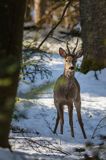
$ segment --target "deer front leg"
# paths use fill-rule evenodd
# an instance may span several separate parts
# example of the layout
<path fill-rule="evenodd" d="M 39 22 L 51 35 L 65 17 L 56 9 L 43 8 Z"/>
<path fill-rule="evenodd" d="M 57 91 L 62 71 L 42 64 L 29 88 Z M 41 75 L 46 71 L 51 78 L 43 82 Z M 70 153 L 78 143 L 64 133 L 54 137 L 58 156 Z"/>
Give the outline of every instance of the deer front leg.
<path fill-rule="evenodd" d="M 69 104 L 68 107 L 69 120 L 70 127 L 71 131 L 71 136 L 74 137 L 74 133 L 73 124 L 73 104 Z"/>
<path fill-rule="evenodd" d="M 76 108 L 78 120 L 80 126 L 84 137 L 86 139 L 87 138 L 84 128 L 81 114 L 81 102 L 76 102 L 74 103 Z"/>
<path fill-rule="evenodd" d="M 64 120 L 63 107 L 62 105 L 56 105 L 57 111 L 57 116 L 55 125 L 53 133 L 56 133 L 57 128 L 60 121 L 60 133 L 63 134 L 63 130 Z"/>
<path fill-rule="evenodd" d="M 59 112 L 60 122 L 59 120 L 60 124 L 60 133 L 63 134 L 63 131 L 64 119 L 63 106 L 60 106 L 59 108 Z"/>
<path fill-rule="evenodd" d="M 55 125 L 53 133 L 55 134 L 59 123 L 59 112 L 57 110 L 57 116 Z"/>

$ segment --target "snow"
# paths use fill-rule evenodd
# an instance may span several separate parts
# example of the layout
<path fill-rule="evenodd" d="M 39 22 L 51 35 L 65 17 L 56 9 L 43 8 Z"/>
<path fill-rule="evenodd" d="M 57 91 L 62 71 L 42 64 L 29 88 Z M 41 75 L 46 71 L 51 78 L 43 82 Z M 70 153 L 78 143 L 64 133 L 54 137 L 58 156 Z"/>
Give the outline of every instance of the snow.
<path fill-rule="evenodd" d="M 19 86 L 18 91 L 19 92 L 24 93 L 22 94 L 29 92 L 27 91 L 31 90 L 31 84 L 30 86 L 28 82 L 26 83 L 25 81 L 21 80 L 19 83 L 20 88 Z"/>
<path fill-rule="evenodd" d="M 23 157 L 22 159 L 20 155 L 15 155 L 17 154 L 13 153 L 6 149 L 0 149 L 0 160 L 15 160 L 13 159 L 18 160 L 23 160 Z"/>
<path fill-rule="evenodd" d="M 63 157 L 64 156 L 59 156 L 53 155 L 55 156 L 51 155 L 51 156 L 44 154 L 27 154 L 24 152 L 12 152 L 7 149 L 0 148 L 0 160 L 36 160 L 34 159 L 39 160 L 55 160 L 53 159 L 60 160 L 64 160 Z"/>
<path fill-rule="evenodd" d="M 63 135 L 59 134 L 59 128 L 56 135 L 52 133 L 55 124 L 56 114 L 56 109 L 54 105 L 53 98 L 53 89 L 52 87 L 35 96 L 33 95 L 32 97 L 22 98 L 21 101 L 17 102 L 15 111 L 13 112 L 18 116 L 12 120 L 12 127 L 17 133 L 10 133 L 10 141 L 14 150 L 15 150 L 32 154 L 33 153 L 38 153 L 43 152 L 41 153 L 46 154 L 65 155 L 61 151 L 68 153 L 69 159 L 78 159 L 79 155 L 75 154 L 76 155 L 70 155 L 76 147 L 77 148 L 81 147 L 83 148 L 86 142 L 83 137 L 81 130 L 78 123 L 76 111 L 74 108 L 74 124 L 75 138 L 71 137 L 69 124 L 68 119 L 67 107 L 65 107 L 64 116 L 65 116 L 64 133 Z M 92 135 L 96 126 L 101 119 L 106 116 L 106 68 L 100 71 L 102 72 L 97 71 L 98 79 L 100 80 L 96 80 L 95 76 L 93 71 L 88 72 L 88 74 L 83 74 L 77 71 L 75 75 L 80 85 L 81 89 L 81 94 L 82 106 L 81 111 L 85 129 L 88 139 L 91 140 Z M 63 73 L 64 67 L 63 65 L 64 61 L 58 54 L 53 54 L 51 63 L 45 62 L 45 63 L 52 72 L 52 76 L 50 76 L 47 80 L 46 76 L 42 81 L 39 75 L 34 83 L 30 83 L 26 81 L 21 80 L 19 84 L 18 95 L 24 94 L 24 97 L 28 93 L 32 92 L 34 88 L 46 83 L 47 84 L 51 82 L 55 82 L 58 77 Z M 97 130 L 95 134 L 94 144 L 99 140 L 98 136 L 102 134 L 102 135 L 106 135 L 106 127 Z M 30 141 L 34 142 L 33 143 L 33 147 L 30 146 Z M 100 124 L 105 125 L 106 119 Z M 80 64 L 81 58 L 78 63 Z M 37 57 L 33 57 L 33 59 L 35 58 Z"/>

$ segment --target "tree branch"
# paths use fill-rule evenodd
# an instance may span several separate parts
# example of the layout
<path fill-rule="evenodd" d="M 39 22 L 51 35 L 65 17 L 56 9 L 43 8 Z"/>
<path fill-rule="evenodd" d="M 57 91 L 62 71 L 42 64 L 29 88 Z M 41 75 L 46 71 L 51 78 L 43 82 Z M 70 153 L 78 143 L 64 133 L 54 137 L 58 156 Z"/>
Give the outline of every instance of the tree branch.
<path fill-rule="evenodd" d="M 68 1 L 65 7 L 64 8 L 63 12 L 60 19 L 56 25 L 51 29 L 47 35 L 39 45 L 38 48 L 39 50 L 40 48 L 47 39 L 53 32 L 62 21 L 65 14 L 68 8 L 72 2 L 73 1 L 69 0 Z"/>
<path fill-rule="evenodd" d="M 42 25 L 45 21 L 52 13 L 52 12 L 56 10 L 64 5 L 64 2 L 56 2 L 55 4 L 50 7 L 47 11 L 43 17 L 42 15 L 42 18 L 37 22 L 37 26 Z"/>
<path fill-rule="evenodd" d="M 96 132 L 98 128 L 98 127 L 103 120 L 106 119 L 106 117 L 103 117 L 98 123 L 95 129 L 94 130 L 94 131 L 91 138 L 93 139 Z"/>

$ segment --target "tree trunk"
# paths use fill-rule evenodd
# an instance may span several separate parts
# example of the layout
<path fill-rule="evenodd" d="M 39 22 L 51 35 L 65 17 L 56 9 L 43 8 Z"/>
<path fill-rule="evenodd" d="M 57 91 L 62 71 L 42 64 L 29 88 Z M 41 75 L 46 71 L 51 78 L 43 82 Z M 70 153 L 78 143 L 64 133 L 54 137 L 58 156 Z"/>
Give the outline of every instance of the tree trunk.
<path fill-rule="evenodd" d="M 46 5 L 46 1 L 42 0 L 34 0 L 34 4 L 35 14 L 35 21 L 36 27 L 39 23 L 39 22 L 44 14 L 45 14 Z M 40 26 L 39 26 L 37 27 L 42 27 Z"/>
<path fill-rule="evenodd" d="M 93 0 L 95 1 L 87 0 L 82 0 L 80 1 L 81 17 L 82 35 L 83 45 L 84 57 L 81 68 L 81 71 L 85 73 L 91 70 L 95 70 L 95 71 L 106 67 L 106 0 Z"/>
<path fill-rule="evenodd" d="M 26 4 L 25 14 L 24 19 L 26 22 L 31 21 L 33 20 L 33 16 L 31 15 L 34 8 L 32 7 L 34 7 L 33 4 L 33 0 L 25 0 L 27 1 Z"/>
<path fill-rule="evenodd" d="M 4 0 L 0 1 L 0 147 L 8 148 L 9 146 L 8 138 L 9 134 L 11 120 L 13 112 L 16 94 L 18 84 L 20 67 L 21 61 L 22 38 L 23 26 L 24 15 L 25 7 L 25 0 Z"/>

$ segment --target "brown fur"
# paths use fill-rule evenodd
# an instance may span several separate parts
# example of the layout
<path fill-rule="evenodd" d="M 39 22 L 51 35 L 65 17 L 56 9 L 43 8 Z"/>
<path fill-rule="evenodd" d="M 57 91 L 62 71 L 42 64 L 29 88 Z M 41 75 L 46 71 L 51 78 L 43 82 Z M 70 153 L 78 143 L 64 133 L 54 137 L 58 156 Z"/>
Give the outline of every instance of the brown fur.
<path fill-rule="evenodd" d="M 86 134 L 84 129 L 81 114 L 81 103 L 80 90 L 80 86 L 78 82 L 74 76 L 75 69 L 75 65 L 77 57 L 72 55 L 66 54 L 66 52 L 61 48 L 60 47 L 59 52 L 62 57 L 64 57 L 65 63 L 64 72 L 57 80 L 54 87 L 54 103 L 56 107 L 57 111 L 57 115 L 56 122 L 54 130 L 54 132 L 55 134 L 58 126 L 59 121 L 60 123 L 60 130 L 61 134 L 63 134 L 64 116 L 64 105 L 66 105 L 68 106 L 69 122 L 71 130 L 71 134 L 73 138 L 74 137 L 73 120 L 73 104 L 75 107 L 77 112 L 78 120 L 78 121 L 80 125 L 84 138 L 86 138 Z"/>

